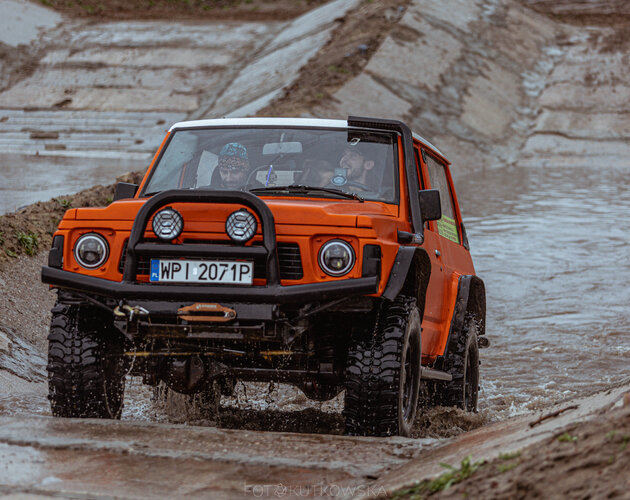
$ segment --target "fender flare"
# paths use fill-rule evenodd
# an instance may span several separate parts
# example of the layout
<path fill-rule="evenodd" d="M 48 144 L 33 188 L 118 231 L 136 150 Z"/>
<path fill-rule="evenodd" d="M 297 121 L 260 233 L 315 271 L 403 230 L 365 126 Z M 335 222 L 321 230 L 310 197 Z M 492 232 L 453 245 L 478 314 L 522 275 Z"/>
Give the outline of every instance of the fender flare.
<path fill-rule="evenodd" d="M 425 249 L 421 247 L 407 246 L 400 246 L 396 258 L 391 270 L 388 282 L 382 296 L 385 300 L 392 301 L 402 292 L 417 298 L 417 304 L 421 314 L 421 319 L 423 316 L 427 289 L 431 272 L 431 265 L 429 256 Z"/>
<path fill-rule="evenodd" d="M 485 335 L 486 306 L 485 285 L 483 281 L 478 276 L 472 275 L 464 275 L 459 277 L 457 296 L 454 309 L 445 350 L 441 357 L 446 357 L 451 343 L 459 334 L 464 324 L 465 315 L 469 312 L 474 315 L 477 321 L 478 331 L 478 335 Z"/>

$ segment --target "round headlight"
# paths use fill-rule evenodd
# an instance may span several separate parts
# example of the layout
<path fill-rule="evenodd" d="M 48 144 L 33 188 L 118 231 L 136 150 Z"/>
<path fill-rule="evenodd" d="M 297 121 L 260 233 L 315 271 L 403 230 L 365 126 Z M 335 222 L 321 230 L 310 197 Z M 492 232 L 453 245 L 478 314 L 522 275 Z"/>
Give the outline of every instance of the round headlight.
<path fill-rule="evenodd" d="M 341 240 L 331 240 L 323 245 L 319 252 L 319 263 L 322 270 L 332 276 L 341 276 L 347 274 L 353 267 L 355 260 L 355 255 L 352 246 L 346 242 Z"/>
<path fill-rule="evenodd" d="M 234 241 L 241 243 L 247 242 L 249 240 L 255 235 L 257 228 L 257 221 L 253 214 L 244 209 L 242 209 L 232 213 L 226 220 L 226 231 L 230 238 Z"/>
<path fill-rule="evenodd" d="M 99 267 L 105 263 L 109 255 L 109 247 L 106 240 L 101 235 L 94 233 L 89 233 L 81 236 L 77 241 L 74 248 L 74 253 L 76 261 L 83 267 L 89 269 L 94 269 Z"/>
<path fill-rule="evenodd" d="M 161 210 L 154 215 L 152 225 L 153 230 L 157 237 L 163 240 L 171 240 L 177 238 L 181 233 L 183 229 L 183 218 L 177 211 L 171 208 L 168 208 Z"/>

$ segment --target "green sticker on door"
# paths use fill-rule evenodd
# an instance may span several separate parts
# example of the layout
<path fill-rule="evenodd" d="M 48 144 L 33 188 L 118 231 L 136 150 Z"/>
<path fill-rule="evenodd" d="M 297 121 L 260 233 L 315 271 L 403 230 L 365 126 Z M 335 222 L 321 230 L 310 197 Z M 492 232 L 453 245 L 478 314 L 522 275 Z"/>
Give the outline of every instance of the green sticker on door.
<path fill-rule="evenodd" d="M 459 235 L 457 227 L 455 220 L 444 215 L 437 222 L 438 232 L 440 235 L 448 239 L 457 243 L 460 243 Z"/>

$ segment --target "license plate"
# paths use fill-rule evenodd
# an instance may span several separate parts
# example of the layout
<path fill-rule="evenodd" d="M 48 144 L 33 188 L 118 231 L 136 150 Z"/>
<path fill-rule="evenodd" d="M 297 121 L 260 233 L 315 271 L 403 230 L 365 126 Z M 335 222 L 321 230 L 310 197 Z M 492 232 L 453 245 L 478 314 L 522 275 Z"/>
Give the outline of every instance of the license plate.
<path fill-rule="evenodd" d="M 219 261 L 175 260 L 151 259 L 150 282 L 206 283 L 233 284 L 244 284 L 251 285 L 253 281 L 253 262 Z"/>

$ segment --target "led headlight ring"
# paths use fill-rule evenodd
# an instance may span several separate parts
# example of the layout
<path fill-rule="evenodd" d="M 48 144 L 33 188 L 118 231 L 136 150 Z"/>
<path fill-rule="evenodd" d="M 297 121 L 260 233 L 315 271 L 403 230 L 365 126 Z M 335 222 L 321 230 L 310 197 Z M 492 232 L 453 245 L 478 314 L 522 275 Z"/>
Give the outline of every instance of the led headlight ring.
<path fill-rule="evenodd" d="M 88 233 L 79 237 L 74 246 L 74 252 L 75 260 L 83 267 L 87 269 L 95 269 L 101 266 L 107 261 L 109 254 L 109 246 L 105 238 L 96 233 Z"/>
<path fill-rule="evenodd" d="M 327 274 L 334 277 L 342 276 L 346 274 L 353 268 L 355 261 L 355 254 L 351 245 L 343 240 L 336 239 L 327 242 L 320 249 L 318 257 L 319 264 L 322 270 Z"/>

